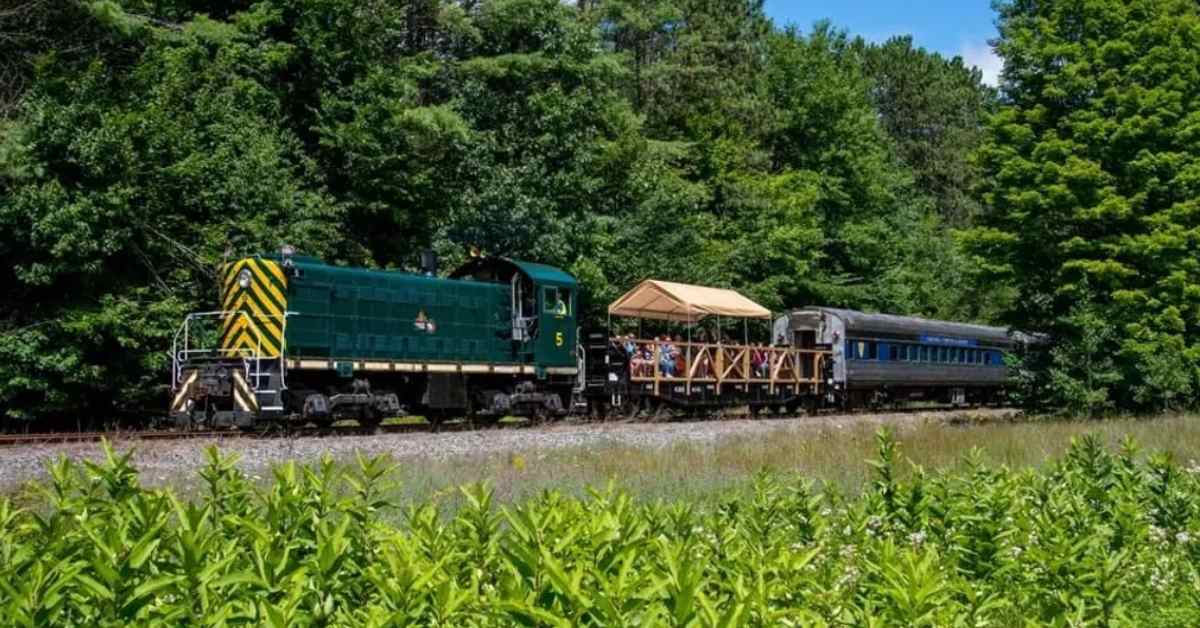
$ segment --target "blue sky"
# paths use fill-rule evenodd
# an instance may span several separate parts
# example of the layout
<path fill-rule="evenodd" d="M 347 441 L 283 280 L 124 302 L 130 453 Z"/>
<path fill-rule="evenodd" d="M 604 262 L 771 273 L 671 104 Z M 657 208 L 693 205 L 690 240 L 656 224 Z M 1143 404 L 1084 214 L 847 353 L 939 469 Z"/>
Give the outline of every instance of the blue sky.
<path fill-rule="evenodd" d="M 988 0 L 766 0 L 766 12 L 780 25 L 794 24 L 807 32 L 816 20 L 827 18 L 836 26 L 872 41 L 883 41 L 894 35 L 912 34 L 915 44 L 948 56 L 961 55 L 968 64 L 977 66 L 984 72 L 984 81 L 994 85 L 1001 65 L 987 42 L 998 34 L 994 25 L 995 15 Z"/>

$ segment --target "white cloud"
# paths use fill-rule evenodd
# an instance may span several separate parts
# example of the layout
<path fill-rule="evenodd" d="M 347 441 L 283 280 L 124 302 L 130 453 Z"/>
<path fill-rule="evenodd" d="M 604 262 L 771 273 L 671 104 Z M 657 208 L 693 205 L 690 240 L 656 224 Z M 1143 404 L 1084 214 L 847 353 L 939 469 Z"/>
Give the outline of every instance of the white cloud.
<path fill-rule="evenodd" d="M 994 87 L 998 85 L 999 76 L 1003 66 L 1003 62 L 989 44 L 965 41 L 961 44 L 959 53 L 967 66 L 977 67 L 982 73 L 983 83 Z"/>

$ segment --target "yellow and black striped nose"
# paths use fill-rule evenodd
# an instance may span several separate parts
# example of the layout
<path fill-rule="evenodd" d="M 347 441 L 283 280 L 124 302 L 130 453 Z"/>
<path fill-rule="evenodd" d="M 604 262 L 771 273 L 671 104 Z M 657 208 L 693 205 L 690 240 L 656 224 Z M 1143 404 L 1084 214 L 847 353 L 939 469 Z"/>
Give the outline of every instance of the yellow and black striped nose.
<path fill-rule="evenodd" d="M 223 276 L 222 309 L 224 313 L 221 349 L 225 355 L 256 355 L 264 357 L 279 357 L 284 349 L 284 314 L 286 310 L 287 279 L 280 265 L 273 261 L 254 258 L 247 258 L 225 265 Z"/>

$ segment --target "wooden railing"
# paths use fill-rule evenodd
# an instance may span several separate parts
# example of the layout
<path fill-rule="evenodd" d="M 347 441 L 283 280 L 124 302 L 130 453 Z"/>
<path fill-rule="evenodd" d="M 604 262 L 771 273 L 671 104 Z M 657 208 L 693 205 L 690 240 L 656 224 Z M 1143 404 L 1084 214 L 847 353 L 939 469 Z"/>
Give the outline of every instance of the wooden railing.
<path fill-rule="evenodd" d="M 695 384 L 767 384 L 773 393 L 779 387 L 792 387 L 817 384 L 821 381 L 822 366 L 828 351 L 746 345 L 678 342 L 615 338 L 610 341 L 626 354 L 628 343 L 635 345 L 631 359 L 631 381 L 641 383 L 653 382 L 657 393 L 660 383 L 685 384 L 689 389 Z M 672 348 L 678 357 L 664 368 L 663 352 Z"/>

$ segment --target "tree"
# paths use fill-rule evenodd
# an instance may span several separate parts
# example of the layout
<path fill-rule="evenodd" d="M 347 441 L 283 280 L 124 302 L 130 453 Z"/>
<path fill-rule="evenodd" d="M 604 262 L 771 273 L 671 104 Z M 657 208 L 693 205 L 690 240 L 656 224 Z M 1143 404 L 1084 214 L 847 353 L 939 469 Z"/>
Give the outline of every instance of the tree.
<path fill-rule="evenodd" d="M 969 226 L 979 210 L 974 190 L 979 184 L 979 168 L 972 158 L 985 137 L 985 120 L 996 98 L 995 90 L 984 85 L 980 70 L 965 65 L 960 57 L 949 59 L 914 46 L 912 36 L 892 37 L 881 45 L 854 42 L 864 62 L 864 72 L 872 81 L 871 96 L 884 128 L 895 144 L 898 155 L 913 171 L 916 187 L 933 198 L 938 212 L 951 226 Z"/>
<path fill-rule="evenodd" d="M 1049 347 L 1049 385 L 1043 388 L 1051 397 L 1042 401 L 1067 410 L 1073 415 L 1091 418 L 1112 408 L 1115 400 L 1111 397 L 1112 386 L 1121 382 L 1122 378 L 1110 348 L 1116 338 L 1116 330 L 1103 313 L 1091 300 L 1088 295 L 1078 304 L 1060 321 L 1059 330 L 1071 335 L 1058 337 L 1053 346 Z"/>
<path fill-rule="evenodd" d="M 1106 383 L 1109 399 L 1123 407 L 1156 407 L 1195 387 L 1200 325 L 1200 139 L 1200 81 L 1200 10 L 1194 2 L 1179 0 L 1077 2 L 1016 0 L 998 3 L 1000 35 L 996 48 L 1005 61 L 1001 87 L 1006 101 L 989 123 L 989 140 L 980 157 L 987 176 L 983 197 L 988 209 L 982 225 L 968 237 L 976 255 L 988 265 L 992 281 L 1010 281 L 1020 292 L 1007 319 L 1018 328 L 1043 331 L 1064 342 L 1076 336 L 1063 322 L 1087 290 L 1094 291 L 1098 315 L 1118 330 L 1112 345 L 1124 377 Z M 1165 369 L 1146 358 L 1161 350 L 1181 359 L 1180 368 Z M 1188 381 L 1164 382 L 1162 372 L 1173 371 Z"/>
<path fill-rule="evenodd" d="M 978 89 L 977 76 L 901 41 L 876 51 L 823 24 L 806 34 L 775 29 L 759 0 L 240 0 L 21 0 L 0 13 L 0 77 L 16 77 L 0 83 L 0 260 L 9 298 L 0 303 L 0 400 L 8 416 L 109 416 L 162 407 L 168 346 L 184 312 L 212 307 L 215 269 L 228 256 L 274 251 L 285 242 L 334 263 L 403 268 L 416 261 L 416 251 L 432 245 L 453 266 L 468 247 L 562 266 L 580 278 L 584 322 L 601 321 L 604 304 L 646 276 L 737 288 L 776 309 L 815 303 L 941 316 L 986 316 L 991 302 L 964 291 L 983 257 L 967 261 L 947 228 L 946 208 L 970 213 L 960 198 L 975 176 L 964 165 Z M 1139 334 L 1147 391 L 1187 391 L 1149 349 L 1172 338 L 1173 323 Z"/>
<path fill-rule="evenodd" d="M 0 256 L 8 292 L 0 310 L 0 400 L 7 415 L 54 414 L 86 422 L 107 420 L 146 408 L 160 408 L 170 338 L 187 310 L 210 309 L 216 293 L 215 270 L 228 254 L 275 250 L 283 242 L 332 257 L 342 251 L 340 208 L 320 188 L 314 166 L 296 137 L 278 125 L 282 107 L 267 83 L 287 49 L 245 40 L 233 27 L 201 19 L 170 33 L 148 31 L 138 36 L 139 60 L 128 67 L 95 60 L 84 68 L 48 64 L 23 102 L 21 116 L 6 139 L 0 166 Z"/>

